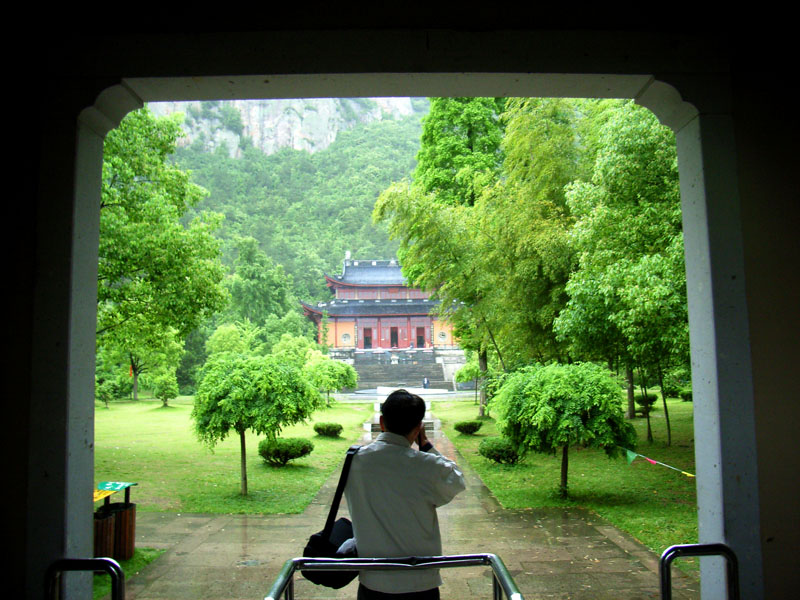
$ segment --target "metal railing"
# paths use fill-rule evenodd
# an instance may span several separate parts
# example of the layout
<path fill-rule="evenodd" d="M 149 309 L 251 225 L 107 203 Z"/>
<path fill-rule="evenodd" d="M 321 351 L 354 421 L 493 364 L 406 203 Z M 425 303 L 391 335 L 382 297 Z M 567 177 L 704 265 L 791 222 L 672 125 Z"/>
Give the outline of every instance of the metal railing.
<path fill-rule="evenodd" d="M 501 600 L 504 596 L 510 600 L 524 600 L 510 573 L 501 559 L 496 554 L 471 554 L 425 557 L 381 558 L 359 558 L 339 559 L 317 558 L 296 558 L 287 560 L 264 600 L 279 600 L 283 594 L 284 600 L 294 600 L 294 572 L 301 570 L 305 571 L 316 570 L 345 570 L 349 571 L 384 570 L 410 570 L 478 566 L 490 566 L 493 572 L 493 600 Z"/>
<path fill-rule="evenodd" d="M 54 561 L 48 568 L 45 575 L 45 582 L 46 600 L 52 600 L 58 597 L 58 585 L 61 573 L 69 571 L 104 571 L 111 577 L 111 600 L 124 600 L 124 572 L 118 563 L 113 558 L 90 558 L 86 559 L 74 558 L 65 558 Z"/>
<path fill-rule="evenodd" d="M 674 559 L 683 556 L 722 556 L 726 559 L 727 567 L 727 579 L 728 599 L 733 600 L 740 600 L 738 561 L 736 555 L 727 545 L 719 543 L 674 545 L 666 549 L 662 555 L 659 562 L 660 588 L 661 600 L 672 600 L 671 565 Z"/>

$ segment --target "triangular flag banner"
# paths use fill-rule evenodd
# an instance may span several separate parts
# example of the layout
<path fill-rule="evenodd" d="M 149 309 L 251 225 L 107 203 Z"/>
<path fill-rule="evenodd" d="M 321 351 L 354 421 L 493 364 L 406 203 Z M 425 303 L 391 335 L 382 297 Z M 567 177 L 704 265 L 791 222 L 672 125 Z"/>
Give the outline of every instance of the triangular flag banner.
<path fill-rule="evenodd" d="M 626 453 L 627 463 L 630 465 L 637 457 L 641 457 L 653 465 L 660 465 L 681 473 L 686 476 L 691 478 L 695 478 L 695 475 L 681 470 L 675 467 L 655 460 L 638 453 L 632 451 L 626 448 L 621 447 Z"/>

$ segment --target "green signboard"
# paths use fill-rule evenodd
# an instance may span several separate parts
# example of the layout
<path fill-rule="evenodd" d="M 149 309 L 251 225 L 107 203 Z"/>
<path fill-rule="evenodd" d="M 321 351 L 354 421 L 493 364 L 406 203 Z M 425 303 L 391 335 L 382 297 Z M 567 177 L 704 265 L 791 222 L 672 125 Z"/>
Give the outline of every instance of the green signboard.
<path fill-rule="evenodd" d="M 97 490 L 114 491 L 112 492 L 120 491 L 132 486 L 138 485 L 137 483 L 133 482 L 104 481 L 97 484 Z"/>

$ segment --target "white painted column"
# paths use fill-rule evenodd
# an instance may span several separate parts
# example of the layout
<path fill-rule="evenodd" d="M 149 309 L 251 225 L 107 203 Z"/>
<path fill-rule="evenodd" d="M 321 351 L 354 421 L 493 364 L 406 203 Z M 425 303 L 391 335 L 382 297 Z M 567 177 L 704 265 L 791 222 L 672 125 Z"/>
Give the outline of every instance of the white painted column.
<path fill-rule="evenodd" d="M 736 157 L 732 123 L 729 116 L 699 116 L 691 120 L 676 133 L 678 152 L 685 242 L 692 365 L 697 476 L 699 535 L 701 542 L 725 542 L 739 557 L 742 597 L 756 600 L 764 597 L 760 539 L 758 479 L 755 430 L 755 415 L 747 308 L 746 304 L 740 206 L 736 177 Z M 702 598 L 725 598 L 725 573 L 722 559 L 705 558 L 700 561 Z"/>
<path fill-rule="evenodd" d="M 36 288 L 34 294 L 34 335 L 30 410 L 29 465 L 27 488 L 26 591 L 29 597 L 44 597 L 44 571 L 58 558 L 89 558 L 93 555 L 94 393 L 97 270 L 103 142 L 106 133 L 129 111 L 142 105 L 138 98 L 120 85 L 103 92 L 93 107 L 84 110 L 77 122 L 49 121 L 43 153 L 38 202 Z M 70 573 L 65 578 L 65 598 L 91 597 L 92 573 Z"/>

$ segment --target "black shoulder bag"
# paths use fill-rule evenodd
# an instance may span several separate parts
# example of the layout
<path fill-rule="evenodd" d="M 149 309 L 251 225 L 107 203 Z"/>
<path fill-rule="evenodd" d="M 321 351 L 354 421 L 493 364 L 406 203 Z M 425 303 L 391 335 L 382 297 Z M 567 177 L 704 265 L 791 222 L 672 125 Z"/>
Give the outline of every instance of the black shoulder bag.
<path fill-rule="evenodd" d="M 339 482 L 335 493 L 324 529 L 310 537 L 303 553 L 303 557 L 320 558 L 353 558 L 358 556 L 355 547 L 345 554 L 338 554 L 338 549 L 346 541 L 354 537 L 351 520 L 344 518 L 336 520 L 336 516 L 354 455 L 359 451 L 360 446 L 354 445 L 348 449 Z M 351 582 L 358 575 L 358 571 L 331 571 L 309 570 L 301 572 L 304 577 L 316 584 L 336 589 L 342 588 Z"/>

